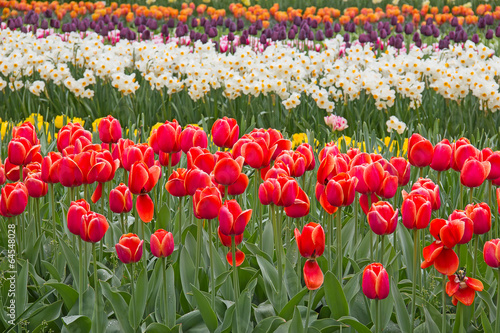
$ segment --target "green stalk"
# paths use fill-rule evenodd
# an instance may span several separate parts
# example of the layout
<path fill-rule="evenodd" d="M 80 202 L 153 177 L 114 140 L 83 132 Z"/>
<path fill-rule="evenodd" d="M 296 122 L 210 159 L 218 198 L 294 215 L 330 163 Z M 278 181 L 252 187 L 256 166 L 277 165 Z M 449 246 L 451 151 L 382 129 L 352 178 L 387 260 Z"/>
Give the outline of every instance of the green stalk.
<path fill-rule="evenodd" d="M 310 314 L 312 306 L 313 292 L 313 290 L 309 290 L 308 306 L 307 308 L 305 324 L 304 328 L 307 332 L 309 326 L 309 322 Z"/>
<path fill-rule="evenodd" d="M 381 235 L 381 245 L 379 253 L 379 261 L 383 266 L 384 250 L 384 244 L 385 236 L 383 235 Z"/>
<path fill-rule="evenodd" d="M 166 197 L 167 195 L 167 204 L 169 215 L 168 213 L 169 222 L 170 224 L 171 218 L 171 197 L 170 192 L 169 194 L 167 190 Z M 172 156 L 171 155 L 173 154 L 170 154 L 168 162 L 166 179 L 166 183 L 168 181 L 168 177 L 171 175 L 172 171 L 171 160 Z"/>
<path fill-rule="evenodd" d="M 200 219 L 198 219 L 197 237 L 196 250 L 196 255 L 195 276 L 194 283 L 195 281 L 195 286 L 199 287 L 198 278 L 200 266 L 201 249 L 202 233 L 203 225 L 203 221 Z"/>
<path fill-rule="evenodd" d="M 211 305 L 212 309 L 215 309 L 215 283 L 214 262 L 214 258 L 212 246 L 212 226 L 210 221 L 206 221 L 210 224 L 207 226 L 208 234 L 208 244 L 209 248 L 210 264 L 210 277 L 211 289 Z"/>
<path fill-rule="evenodd" d="M 374 256 L 373 241 L 373 232 L 372 232 L 369 227 L 370 233 L 369 231 L 370 237 L 370 257 L 373 261 L 374 260 Z M 371 196 L 370 192 L 367 196 L 368 209 L 368 213 L 371 207 Z"/>
<path fill-rule="evenodd" d="M 82 315 L 83 313 L 83 272 L 84 268 L 83 257 L 83 250 L 81 237 L 78 237 L 79 251 L 80 249 L 79 260 L 79 314 Z"/>
<path fill-rule="evenodd" d="M 164 322 L 167 327 L 171 327 L 168 322 L 168 315 L 169 311 L 168 304 L 168 300 L 167 281 L 166 271 L 167 269 L 167 263 L 166 256 L 162 258 L 163 283 L 164 297 L 165 315 Z"/>
<path fill-rule="evenodd" d="M 500 268 L 498 268 L 497 271 L 497 302 L 496 315 L 495 328 L 495 332 L 500 332 L 500 289 Z"/>
<path fill-rule="evenodd" d="M 178 220 L 177 218 L 179 234 L 178 242 L 179 246 L 182 242 L 182 228 L 181 213 L 183 209 L 184 197 L 181 197 L 180 200 L 180 208 L 178 214 Z"/>
<path fill-rule="evenodd" d="M 423 169 L 421 166 L 419 169 L 419 177 L 422 178 L 423 178 Z"/>
<path fill-rule="evenodd" d="M 490 208 L 493 207 L 492 198 L 492 180 L 489 180 L 488 183 L 488 204 Z M 488 233 L 488 239 L 492 239 L 493 237 L 493 231 L 491 228 L 490 231 Z M 498 224 L 498 219 L 495 220 L 496 224 Z"/>
<path fill-rule="evenodd" d="M 277 220 L 277 240 L 278 244 L 277 251 L 278 276 L 278 294 L 280 298 L 282 294 L 283 268 L 283 250 L 282 237 L 281 233 L 282 227 L 281 223 L 282 219 L 282 215 L 280 213 Z M 282 305 L 280 301 L 280 311 L 281 311 L 283 303 Z"/>
<path fill-rule="evenodd" d="M 49 186 L 50 196 L 51 216 L 53 230 L 53 234 L 54 250 L 53 248 L 54 254 L 54 261 L 56 269 L 58 267 L 57 262 L 57 245 L 58 245 L 56 233 L 55 203 L 54 192 L 54 188 L 53 183 L 50 183 Z"/>
<path fill-rule="evenodd" d="M 358 232 L 359 225 L 358 227 L 358 208 L 359 204 L 358 199 L 358 194 L 356 191 L 355 195 L 355 199 L 353 204 L 354 206 L 354 216 L 355 222 L 354 231 L 354 245 L 353 254 L 355 261 L 356 259 L 356 251 L 358 234 L 359 230 Z"/>
<path fill-rule="evenodd" d="M 127 232 L 124 219 L 124 214 L 122 213 L 121 212 L 120 216 L 122 231 L 123 234 L 126 234 Z"/>
<path fill-rule="evenodd" d="M 477 258 L 478 250 L 479 239 L 479 235 L 475 234 L 474 236 L 474 240 L 475 244 L 474 247 L 474 251 L 473 256 L 474 254 L 473 261 L 473 268 L 472 277 L 476 277 Z"/>
<path fill-rule="evenodd" d="M 343 276 L 342 278 L 343 272 L 342 273 L 343 268 L 343 262 L 342 237 L 342 228 L 341 211 L 341 207 L 338 207 L 337 216 L 337 260 L 338 270 L 337 270 L 339 282 L 342 286 L 343 280 Z"/>
<path fill-rule="evenodd" d="M 145 269 L 147 269 L 147 252 L 144 252 L 142 256 L 142 258 L 143 264 Z M 145 239 L 145 226 L 144 228 L 145 222 L 141 221 L 140 223 L 141 227 L 141 231 L 142 239 Z"/>
<path fill-rule="evenodd" d="M 259 170 L 255 168 L 254 177 L 254 203 L 253 207 L 257 207 L 258 203 L 258 184 Z M 261 251 L 263 246 L 262 241 L 262 222 L 260 218 L 257 222 L 258 222 L 259 234 L 260 238 L 259 239 L 259 244 Z M 251 223 L 251 234 L 253 234 L 255 226 L 255 223 Z"/>
<path fill-rule="evenodd" d="M 454 332 L 456 331 L 460 331 L 463 326 L 463 304 L 460 302 L 458 302 L 457 307 L 455 319 L 455 326 L 453 330 Z M 457 326 L 458 325 L 460 326 Z"/>
<path fill-rule="evenodd" d="M 328 253 L 327 251 L 328 259 L 328 269 L 329 271 L 333 271 L 333 260 L 331 251 L 332 247 L 333 223 L 333 215 L 326 213 L 328 214 L 327 219 L 327 226 L 328 230 L 327 241 L 327 247 Z"/>
<path fill-rule="evenodd" d="M 376 310 L 376 314 L 375 327 L 375 331 L 376 333 L 381 332 L 380 326 L 381 324 L 381 317 L 380 304 L 380 300 L 378 299 L 375 300 Z"/>
<path fill-rule="evenodd" d="M 95 299 L 95 309 L 96 323 L 97 331 L 100 332 L 99 327 L 100 324 L 99 313 L 98 303 L 99 301 L 98 278 L 97 269 L 97 262 L 96 247 L 95 243 L 92 243 L 92 247 L 94 263 L 94 279 Z"/>
<path fill-rule="evenodd" d="M 473 204 L 473 188 L 470 188 L 469 193 L 469 203 L 472 204 Z"/>
<path fill-rule="evenodd" d="M 235 234 L 230 237 L 232 238 L 231 247 L 232 254 L 232 258 L 233 266 L 232 264 L 233 276 L 234 300 L 235 304 L 235 309 L 236 313 L 234 329 L 237 330 L 238 320 L 239 317 L 238 312 L 239 312 L 238 308 L 239 286 L 239 282 L 237 269 L 236 260 L 236 251 Z"/>
<path fill-rule="evenodd" d="M 442 320 L 441 331 L 442 333 L 446 333 L 446 280 L 447 276 L 446 275 L 442 275 Z"/>
<path fill-rule="evenodd" d="M 130 302 L 132 303 L 133 313 L 135 313 L 135 296 L 134 298 L 135 289 L 135 285 L 134 281 L 135 279 L 134 274 L 135 263 L 133 262 L 132 261 L 131 266 L 132 266 L 130 278 L 131 280 L 131 293 L 132 297 L 131 300 L 134 300 L 134 302 Z"/>
<path fill-rule="evenodd" d="M 410 332 L 414 332 L 414 327 L 416 308 L 416 291 L 417 269 L 418 269 L 417 262 L 417 256 L 419 249 L 419 244 L 418 229 L 413 229 L 413 238 L 414 242 L 413 257 L 413 269 L 412 292 L 412 304 L 411 321 Z"/>
<path fill-rule="evenodd" d="M 459 201 L 459 205 L 458 209 L 462 209 L 463 207 L 463 186 L 461 182 L 460 183 L 460 188 Z"/>

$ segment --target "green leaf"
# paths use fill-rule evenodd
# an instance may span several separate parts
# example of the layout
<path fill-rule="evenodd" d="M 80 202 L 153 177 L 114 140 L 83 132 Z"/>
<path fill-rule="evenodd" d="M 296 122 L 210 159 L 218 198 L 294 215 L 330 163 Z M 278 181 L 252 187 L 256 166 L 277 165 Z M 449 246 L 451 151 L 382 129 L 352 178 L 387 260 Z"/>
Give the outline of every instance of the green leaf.
<path fill-rule="evenodd" d="M 46 283 L 45 285 L 49 286 L 57 290 L 57 291 L 62 298 L 66 307 L 68 310 L 72 308 L 76 302 L 78 298 L 78 292 L 70 286 L 63 283 Z"/>
<path fill-rule="evenodd" d="M 270 333 L 275 331 L 278 327 L 286 322 L 283 318 L 275 316 L 274 316 L 264 319 L 258 323 L 256 327 L 254 328 L 253 333 Z"/>
<path fill-rule="evenodd" d="M 198 310 L 193 310 L 177 319 L 176 324 L 181 324 L 182 328 L 182 330 L 187 332 L 188 331 L 194 327 L 202 321 L 202 317 L 200 311 Z"/>
<path fill-rule="evenodd" d="M 348 316 L 345 316 L 337 320 L 348 325 L 355 329 L 357 332 L 362 333 L 371 333 L 371 332 L 366 326 L 359 322 L 356 318 Z"/>
<path fill-rule="evenodd" d="M 15 295 L 16 301 L 16 314 L 23 313 L 26 307 L 27 299 L 27 294 L 28 272 L 28 268 L 29 264 L 26 260 L 22 265 L 22 269 L 20 271 L 16 281 L 16 291 Z"/>
<path fill-rule="evenodd" d="M 119 322 L 122 331 L 128 333 L 133 333 L 134 331 L 130 325 L 128 315 L 128 307 L 129 307 L 121 295 L 117 292 L 112 291 L 109 284 L 106 282 L 100 281 L 101 288 L 105 297 L 109 300 L 117 318 Z"/>
<path fill-rule="evenodd" d="M 41 261 L 46 270 L 50 273 L 51 277 L 58 281 L 61 281 L 61 277 L 57 270 L 55 266 L 54 266 L 50 263 L 44 260 Z"/>
<path fill-rule="evenodd" d="M 426 332 L 431 333 L 439 333 L 440 331 L 438 327 L 432 318 L 429 312 L 425 306 L 421 307 L 424 311 L 425 316 Z"/>
<path fill-rule="evenodd" d="M 481 312 L 481 323 L 483 327 L 484 333 L 493 333 L 493 330 L 490 321 L 487 317 L 485 313 L 486 312 Z"/>
<path fill-rule="evenodd" d="M 413 240 L 411 235 L 407 228 L 400 228 L 397 233 L 398 241 L 398 245 L 402 247 L 403 261 L 406 265 L 407 276 L 411 277 L 413 270 Z"/>
<path fill-rule="evenodd" d="M 166 285 L 168 296 L 167 294 L 168 300 L 167 299 L 169 311 L 167 319 L 167 323 L 169 327 L 175 326 L 176 314 L 176 302 L 175 281 L 174 270 L 172 265 L 170 265 L 167 270 L 166 275 L 167 278 Z"/>
<path fill-rule="evenodd" d="M 182 289 L 184 295 L 190 304 L 193 306 L 192 299 L 192 295 L 188 294 L 191 290 L 191 285 L 194 284 L 195 269 L 194 264 L 190 256 L 185 247 L 183 247 L 181 251 L 179 264 L 180 270 L 180 274 Z"/>
<path fill-rule="evenodd" d="M 63 254 L 67 262 L 75 284 L 75 286 L 79 286 L 79 260 L 76 256 L 73 250 L 72 251 L 64 241 L 60 241 L 62 242 L 59 242 Z"/>
<path fill-rule="evenodd" d="M 349 307 L 341 285 L 335 276 L 330 271 L 325 274 L 324 284 L 325 296 L 327 303 L 331 309 L 333 318 L 337 318 L 344 317 L 349 315 Z"/>
<path fill-rule="evenodd" d="M 294 296 L 285 306 L 279 314 L 280 317 L 286 320 L 288 320 L 292 319 L 293 313 L 295 308 L 300 302 L 307 293 L 308 289 L 304 287 L 301 291 Z"/>
<path fill-rule="evenodd" d="M 243 333 L 247 332 L 249 325 L 250 327 L 251 309 L 252 309 L 251 302 L 251 294 L 253 294 L 253 288 L 255 287 L 255 283 L 250 289 L 245 289 L 243 293 L 239 297 L 237 306 L 238 312 L 237 310 L 238 318 L 237 324 L 236 326 L 237 332 Z"/>
<path fill-rule="evenodd" d="M 391 290 L 395 305 L 395 309 L 397 321 L 402 332 L 410 332 L 410 318 L 408 312 L 401 294 L 394 281 L 394 279 L 391 279 Z"/>
<path fill-rule="evenodd" d="M 164 325 L 159 323 L 152 323 L 146 328 L 145 333 L 168 333 L 172 331 L 171 329 Z"/>
<path fill-rule="evenodd" d="M 79 315 L 75 315 L 73 316 L 67 316 L 62 318 L 62 323 L 63 321 L 64 326 L 62 330 L 63 333 L 89 333 L 91 329 L 91 319 L 85 316 Z"/>
<path fill-rule="evenodd" d="M 194 285 L 191 285 L 192 290 L 202 317 L 208 329 L 213 332 L 217 329 L 218 323 L 217 317 L 213 309 L 212 309 L 208 300 L 203 294 L 202 292 L 197 289 Z"/>
<path fill-rule="evenodd" d="M 62 300 L 48 305 L 45 305 L 38 309 L 33 312 L 28 319 L 29 324 L 28 327 L 28 331 L 32 330 L 39 326 L 43 322 L 50 322 L 55 320 L 60 317 L 61 309 L 63 302 Z"/>
<path fill-rule="evenodd" d="M 301 314 L 297 307 L 295 307 L 294 312 L 289 331 L 289 333 L 303 333 L 304 331 L 304 327 L 302 321 Z"/>
<path fill-rule="evenodd" d="M 136 282 L 135 287 L 134 294 L 130 301 L 128 312 L 130 323 L 133 328 L 137 329 L 140 324 L 142 320 L 146 304 L 147 296 L 148 281 L 147 276 L 147 270 L 143 269 L 139 274 L 138 278 Z M 133 304 L 135 306 L 130 306 Z"/>
<path fill-rule="evenodd" d="M 231 332 L 235 308 L 233 303 L 226 311 L 224 317 L 224 319 L 221 326 L 219 326 L 216 332 Z"/>

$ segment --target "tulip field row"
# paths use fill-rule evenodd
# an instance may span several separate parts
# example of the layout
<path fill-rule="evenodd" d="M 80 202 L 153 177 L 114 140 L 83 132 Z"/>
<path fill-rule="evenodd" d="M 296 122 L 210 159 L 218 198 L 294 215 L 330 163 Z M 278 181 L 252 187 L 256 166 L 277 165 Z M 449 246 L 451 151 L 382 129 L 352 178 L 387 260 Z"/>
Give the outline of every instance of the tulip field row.
<path fill-rule="evenodd" d="M 3 304 L 0 319 L 3 331 L 104 332 L 286 332 L 290 331 L 329 332 L 344 330 L 363 332 L 427 332 L 474 331 L 497 332 L 500 326 L 500 230 L 499 217 L 500 152 L 493 150 L 495 140 L 485 138 L 448 140 L 431 133 L 432 142 L 419 134 L 412 134 L 407 142 L 392 134 L 388 142 L 372 142 L 368 132 L 360 144 L 344 137 L 337 141 L 321 142 L 307 135 L 286 136 L 274 128 L 243 130 L 234 118 L 215 119 L 205 130 L 195 125 L 181 126 L 175 119 L 155 125 L 147 137 L 125 128 L 111 115 L 94 122 L 92 133 L 74 119 L 62 118 L 49 125 L 37 114 L 16 126 L 8 126 L 2 140 L 4 163 L 0 168 L 0 204 L 4 283 L 0 286 Z M 345 125 L 341 119 L 326 119 L 331 128 Z"/>

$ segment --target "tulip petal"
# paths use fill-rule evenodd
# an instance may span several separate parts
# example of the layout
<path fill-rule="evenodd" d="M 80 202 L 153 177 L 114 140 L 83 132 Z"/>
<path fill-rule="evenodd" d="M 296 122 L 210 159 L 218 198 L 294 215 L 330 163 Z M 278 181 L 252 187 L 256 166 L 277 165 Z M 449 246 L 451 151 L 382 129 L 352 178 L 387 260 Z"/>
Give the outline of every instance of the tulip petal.
<path fill-rule="evenodd" d="M 250 220 L 252 215 L 252 210 L 250 209 L 242 212 L 236 219 L 233 226 L 234 232 L 236 235 L 243 234 L 244 231 L 246 226 Z"/>
<path fill-rule="evenodd" d="M 307 260 L 305 264 L 303 269 L 304 279 L 306 286 L 309 290 L 315 290 L 320 288 L 324 280 L 324 276 L 316 260 Z"/>
<path fill-rule="evenodd" d="M 98 183 L 98 185 L 93 193 L 91 197 L 92 202 L 95 203 L 101 198 L 103 189 L 103 183 Z"/>
<path fill-rule="evenodd" d="M 434 266 L 439 273 L 447 275 L 451 275 L 455 273 L 459 266 L 459 259 L 456 253 L 451 249 L 444 248 L 434 261 Z"/>
<path fill-rule="evenodd" d="M 237 249 L 235 253 L 236 255 L 236 265 L 237 267 L 241 265 L 243 262 L 245 258 L 245 254 L 241 250 Z M 234 263 L 233 262 L 232 253 L 233 252 L 229 251 L 226 256 L 226 259 L 228 263 L 229 263 L 232 267 Z"/>
<path fill-rule="evenodd" d="M 142 221 L 147 223 L 151 221 L 153 219 L 154 215 L 154 206 L 153 202 L 150 197 L 146 194 L 142 194 L 137 197 L 136 202 L 136 208 L 138 212 L 138 214 Z"/>

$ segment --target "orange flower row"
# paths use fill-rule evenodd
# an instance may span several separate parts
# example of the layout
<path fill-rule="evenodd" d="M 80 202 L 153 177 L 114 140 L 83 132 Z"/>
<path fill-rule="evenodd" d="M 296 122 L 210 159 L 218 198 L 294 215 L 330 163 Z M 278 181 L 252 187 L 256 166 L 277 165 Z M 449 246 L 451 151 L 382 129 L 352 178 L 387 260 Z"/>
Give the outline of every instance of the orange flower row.
<path fill-rule="evenodd" d="M 500 6 L 493 7 L 488 4 L 480 4 L 474 11 L 471 7 L 459 6 L 438 8 L 425 5 L 419 9 L 406 4 L 401 6 L 387 5 L 385 10 L 379 7 L 375 8 L 365 8 L 359 9 L 355 7 L 346 8 L 343 12 L 331 7 L 317 8 L 313 6 L 302 9 L 295 9 L 290 7 L 285 10 L 280 10 L 279 4 L 275 4 L 269 9 L 263 8 L 259 5 L 245 7 L 240 3 L 229 5 L 229 12 L 236 18 L 244 18 L 252 23 L 262 19 L 264 28 L 269 26 L 269 20 L 273 19 L 279 22 L 288 21 L 293 21 L 295 17 L 310 18 L 319 22 L 332 22 L 337 19 L 342 25 L 350 21 L 359 25 L 368 22 L 373 23 L 385 18 L 397 17 L 398 22 L 402 23 L 409 18 L 416 24 L 431 18 L 439 24 L 450 22 L 453 17 L 457 17 L 460 24 L 467 23 L 472 24 L 477 23 L 479 17 L 489 14 L 500 21 Z M 60 20 L 67 15 L 74 17 L 89 15 L 95 20 L 106 15 L 114 15 L 125 18 L 129 22 L 133 21 L 136 16 L 144 16 L 157 19 L 174 18 L 184 22 L 194 15 L 205 15 L 213 18 L 226 17 L 226 9 L 218 9 L 202 4 L 197 6 L 193 3 L 183 3 L 181 9 L 161 6 L 141 6 L 137 4 L 119 4 L 112 2 L 108 7 L 101 2 L 94 3 L 81 1 L 77 2 L 63 3 L 43 1 L 34 1 L 29 3 L 25 0 L 0 0 L 0 6 L 2 19 L 18 16 L 22 12 L 33 10 L 39 14 L 49 9 L 53 11 L 56 17 Z"/>

